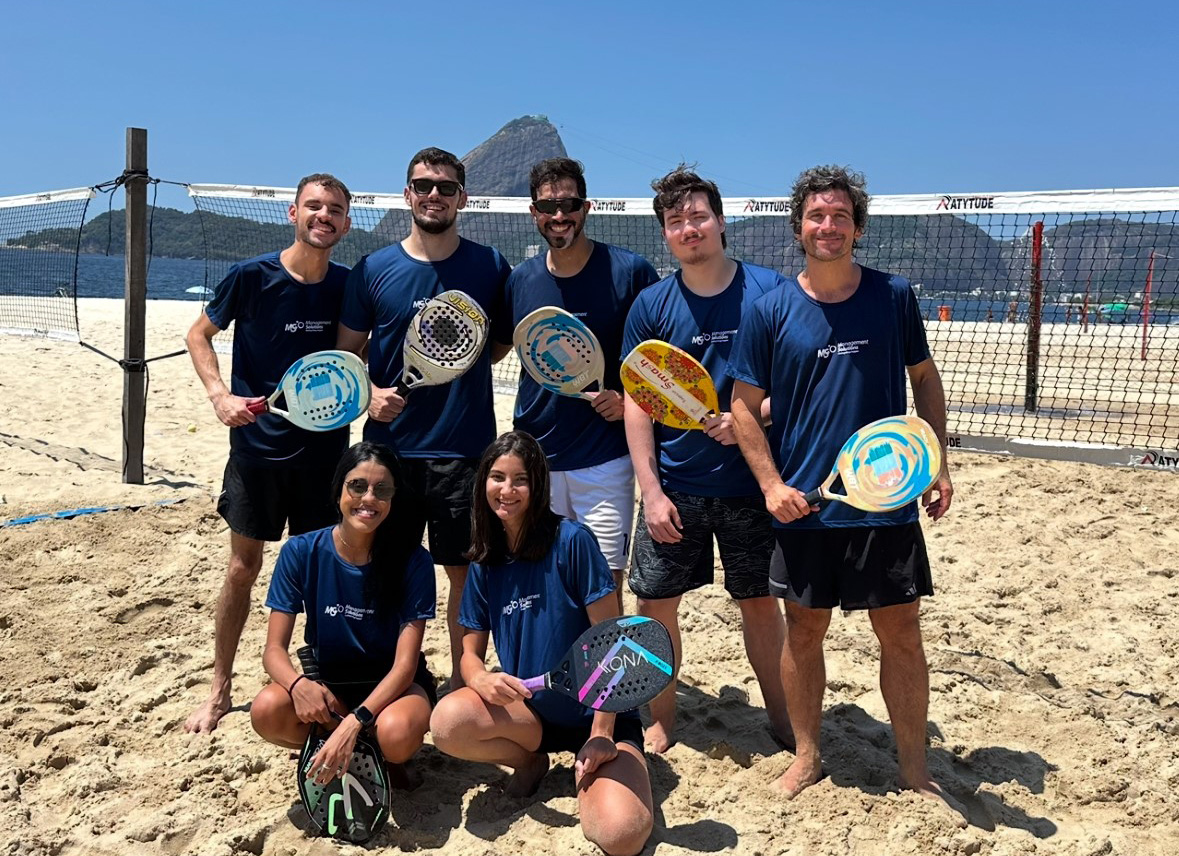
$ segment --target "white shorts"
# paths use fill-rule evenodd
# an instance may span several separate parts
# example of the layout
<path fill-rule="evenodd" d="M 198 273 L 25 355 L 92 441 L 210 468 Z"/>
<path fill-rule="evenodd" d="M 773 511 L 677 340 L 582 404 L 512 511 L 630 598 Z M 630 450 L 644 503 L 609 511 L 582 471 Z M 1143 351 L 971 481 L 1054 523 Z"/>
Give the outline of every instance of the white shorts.
<path fill-rule="evenodd" d="M 551 473 L 551 503 L 553 511 L 572 520 L 585 524 L 595 535 L 611 570 L 623 570 L 627 564 L 630 536 L 633 527 L 635 500 L 633 467 L 629 455 L 605 463 L 581 469 Z"/>

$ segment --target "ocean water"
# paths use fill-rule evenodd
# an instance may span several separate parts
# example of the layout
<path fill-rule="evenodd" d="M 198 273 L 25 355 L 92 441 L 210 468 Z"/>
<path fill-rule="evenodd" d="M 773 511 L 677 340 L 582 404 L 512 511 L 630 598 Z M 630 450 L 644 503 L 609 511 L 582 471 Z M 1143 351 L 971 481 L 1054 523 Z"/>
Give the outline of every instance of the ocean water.
<path fill-rule="evenodd" d="M 72 275 L 73 253 L 0 249 L 0 295 L 23 294 L 51 295 L 60 287 L 68 288 Z M 206 283 L 206 265 L 204 259 L 178 259 L 157 257 L 150 260 L 147 299 L 205 300 L 210 295 L 204 289 L 216 287 L 216 279 Z M 919 297 L 922 316 L 928 320 L 938 320 L 942 306 L 947 307 L 952 321 L 1008 321 L 1011 310 L 1010 301 L 951 295 Z M 124 291 L 124 257 L 89 254 L 78 256 L 78 297 L 122 298 Z M 1107 307 L 1102 314 L 1103 323 L 1141 324 L 1141 306 L 1133 304 L 1125 307 Z M 1074 323 L 1079 320 L 1078 307 L 1050 303 L 1042 306 L 1043 323 Z M 1179 324 L 1179 311 L 1151 307 L 1150 315 L 1151 324 Z M 1015 320 L 1020 323 L 1027 322 L 1028 304 L 1024 299 L 1014 307 Z M 226 268 L 222 262 L 213 276 L 219 277 Z M 1098 306 L 1095 301 L 1090 307 L 1090 321 Z"/>
<path fill-rule="evenodd" d="M 69 288 L 73 272 L 74 253 L 0 249 L 0 295 L 53 295 L 58 288 Z M 205 298 L 206 268 L 204 259 L 177 259 L 157 257 L 150 260 L 148 274 L 147 295 L 149 299 L 201 300 Z M 80 255 L 77 261 L 78 297 L 122 298 L 124 294 L 124 256 Z"/>

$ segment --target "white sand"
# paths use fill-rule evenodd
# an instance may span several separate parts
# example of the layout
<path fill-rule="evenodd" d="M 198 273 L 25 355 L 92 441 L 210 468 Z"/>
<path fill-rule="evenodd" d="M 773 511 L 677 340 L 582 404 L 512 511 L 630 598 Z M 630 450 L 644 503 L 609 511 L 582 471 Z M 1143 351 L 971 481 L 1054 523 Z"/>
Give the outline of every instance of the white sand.
<path fill-rule="evenodd" d="M 828 778 L 787 805 L 768 789 L 791 759 L 769 738 L 758 690 L 743 654 L 736 608 L 717 585 L 686 596 L 682 612 L 686 651 L 680 694 L 680 743 L 650 764 L 659 815 L 648 853 L 837 854 L 1174 854 L 1179 840 L 1179 649 L 1175 632 L 1179 603 L 1179 481 L 1171 474 L 958 454 L 952 457 L 957 495 L 950 517 L 927 529 L 938 595 L 924 605 L 925 638 L 931 667 L 930 756 L 934 774 L 970 806 L 973 826 L 958 831 L 911 794 L 888 791 L 897 767 L 877 680 L 876 648 L 865 616 L 834 617 L 829 639 L 824 734 Z M 180 725 L 207 690 L 212 656 L 212 605 L 225 569 L 228 535 L 212 506 L 228 444 L 185 357 L 152 363 L 147 425 L 147 486 L 119 483 L 121 371 L 77 344 L 0 336 L 0 389 L 10 404 L 0 415 L 0 519 L 94 505 L 184 502 L 0 529 L 0 855 L 99 856 L 106 854 L 331 854 L 363 851 L 304 836 L 287 753 L 256 738 L 242 708 L 231 713 L 212 737 L 186 735 Z M 419 756 L 424 786 L 394 797 L 393 820 L 374 848 L 461 854 L 594 853 L 577 829 L 570 756 L 560 755 L 536 798 L 517 802 L 500 794 L 501 770 L 449 760 L 428 745 Z M 177 349 L 198 305 L 153 301 L 150 307 L 148 355 Z M 254 605 L 237 663 L 237 703 L 245 703 L 262 684 L 263 608 Z M 122 303 L 87 299 L 80 307 L 84 337 L 113 355 L 121 352 Z M 445 673 L 445 632 L 440 619 L 427 628 L 427 655 L 436 673 Z M 268 549 L 258 601 L 276 552 Z"/>

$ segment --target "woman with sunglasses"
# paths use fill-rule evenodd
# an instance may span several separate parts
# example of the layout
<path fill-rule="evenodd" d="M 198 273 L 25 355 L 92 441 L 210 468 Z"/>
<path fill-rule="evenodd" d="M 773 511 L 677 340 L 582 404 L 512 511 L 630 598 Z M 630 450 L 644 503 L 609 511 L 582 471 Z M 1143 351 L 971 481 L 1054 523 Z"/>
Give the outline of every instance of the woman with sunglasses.
<path fill-rule="evenodd" d="M 363 441 L 346 450 L 336 469 L 332 486 L 340 521 L 334 526 L 289 538 L 277 559 L 266 602 L 271 610 L 262 664 L 273 681 L 258 694 L 250 710 L 253 727 L 266 740 L 288 748 L 302 747 L 313 722 L 335 730 L 310 765 L 316 782 L 322 785 L 345 772 L 359 731 L 371 725 L 387 762 L 405 763 L 422 744 L 435 698 L 434 683 L 421 650 L 426 620 L 435 615 L 435 582 L 432 556 L 388 512 L 402 473 L 396 455 L 384 445 Z M 289 646 L 299 612 L 306 612 L 305 642 L 314 650 L 322 683 L 297 672 L 290 661 Z"/>
<path fill-rule="evenodd" d="M 642 849 L 653 827 L 652 795 L 637 712 L 614 715 L 590 710 L 551 690 L 528 691 L 520 679 L 545 673 L 556 665 L 572 643 L 589 625 L 618 615 L 614 577 L 589 528 L 563 518 L 551 511 L 548 463 L 542 449 L 527 432 L 502 434 L 484 453 L 478 466 L 473 500 L 471 561 L 458 620 L 465 629 L 460 667 L 466 685 L 441 699 L 430 722 L 435 747 L 461 759 L 506 765 L 514 770 L 505 788 L 507 795 L 522 797 L 535 793 L 549 767 L 548 752 L 572 751 L 581 825 L 585 837 L 609 854 L 635 854 Z M 493 637 L 502 671 L 488 671 L 485 661 L 489 636 Z"/>

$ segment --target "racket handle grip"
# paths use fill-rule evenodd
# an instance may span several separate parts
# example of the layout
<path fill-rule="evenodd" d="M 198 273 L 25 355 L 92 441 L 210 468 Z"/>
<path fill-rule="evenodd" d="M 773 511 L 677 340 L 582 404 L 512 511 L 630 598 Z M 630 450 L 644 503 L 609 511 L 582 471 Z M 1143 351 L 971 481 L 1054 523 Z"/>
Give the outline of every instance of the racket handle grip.
<path fill-rule="evenodd" d="M 247 405 L 247 410 L 252 413 L 257 414 L 269 411 L 269 406 L 267 400 L 264 398 L 259 398 L 251 401 Z"/>
<path fill-rule="evenodd" d="M 820 488 L 816 488 L 806 493 L 803 498 L 806 503 L 812 506 L 820 504 L 823 498 L 822 493 Z"/>
<path fill-rule="evenodd" d="M 312 681 L 320 681 L 319 667 L 312 646 L 307 645 L 297 649 L 296 654 L 305 676 Z"/>
<path fill-rule="evenodd" d="M 547 688 L 546 676 L 543 675 L 523 680 L 522 682 L 525 688 L 532 692 Z"/>
<path fill-rule="evenodd" d="M 404 381 L 400 381 L 393 387 L 393 391 L 399 396 L 406 399 L 411 389 L 406 385 Z"/>

